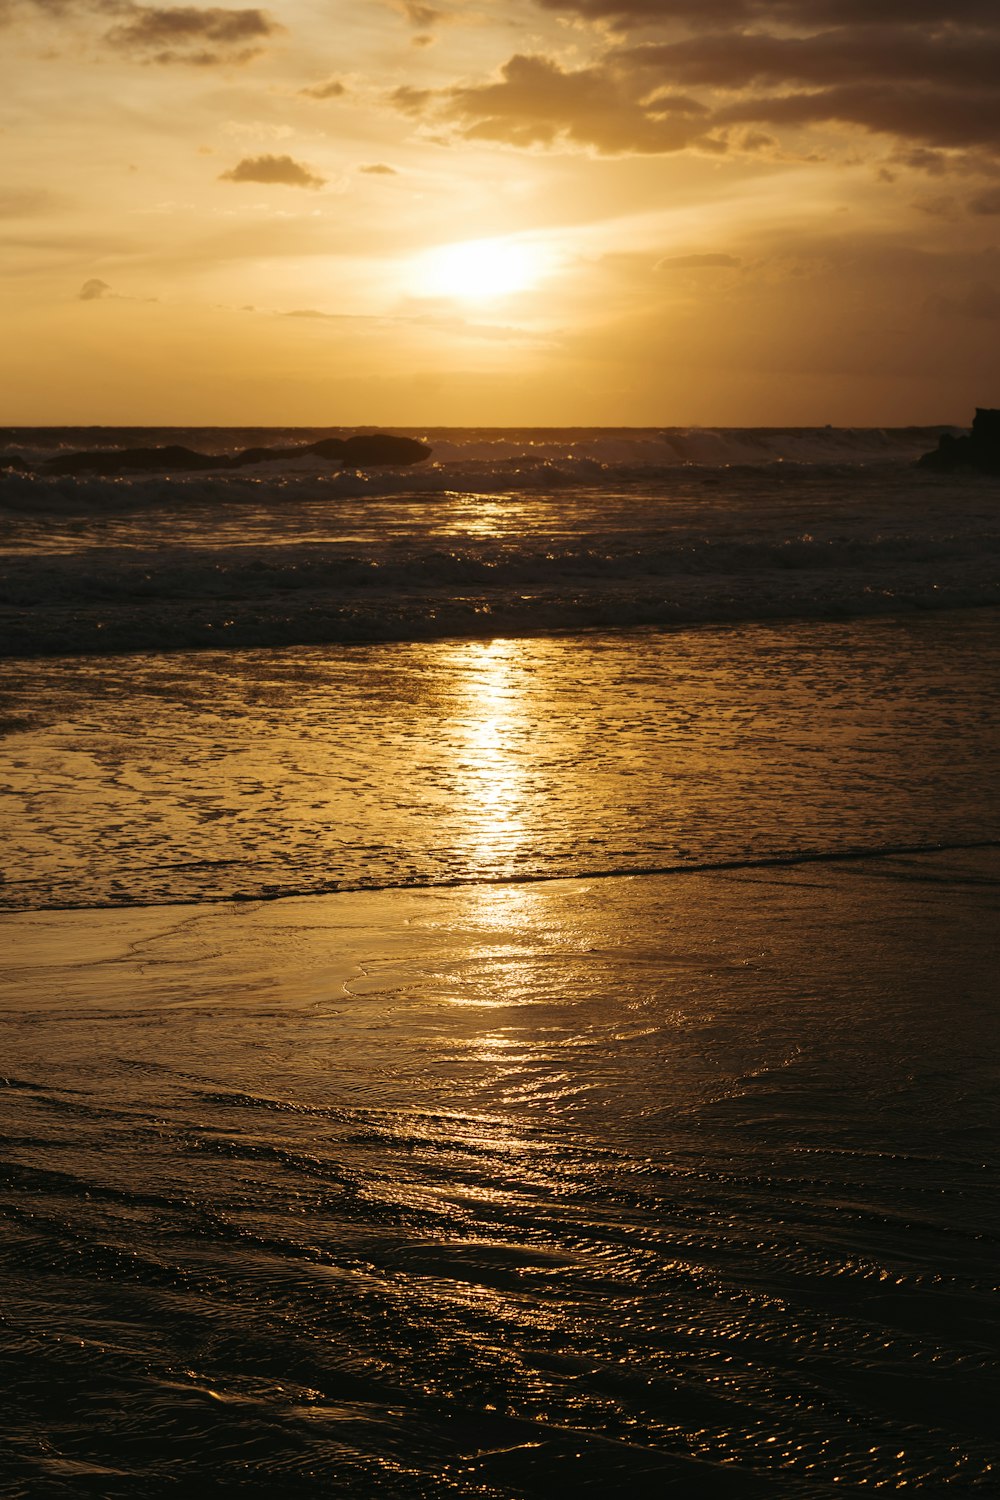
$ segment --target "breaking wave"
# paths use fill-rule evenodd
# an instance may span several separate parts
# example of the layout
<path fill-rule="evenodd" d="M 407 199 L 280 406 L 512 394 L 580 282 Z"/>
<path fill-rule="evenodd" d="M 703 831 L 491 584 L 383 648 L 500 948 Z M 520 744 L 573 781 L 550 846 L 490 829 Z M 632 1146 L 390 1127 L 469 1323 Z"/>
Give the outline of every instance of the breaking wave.
<path fill-rule="evenodd" d="M 10 473 L 0 482 L 0 652 L 10 655 L 260 646 L 517 634 L 784 618 L 879 614 L 909 608 L 975 607 L 1000 602 L 995 486 L 986 480 L 950 480 L 914 469 L 912 459 L 933 445 L 941 428 L 708 430 L 426 431 L 434 458 L 419 468 L 342 471 L 313 455 L 261 464 L 252 471 L 100 478 Z M 57 451 L 178 441 L 212 452 L 314 438 L 315 431 L 66 430 L 7 432 L 7 446 L 38 462 Z"/>

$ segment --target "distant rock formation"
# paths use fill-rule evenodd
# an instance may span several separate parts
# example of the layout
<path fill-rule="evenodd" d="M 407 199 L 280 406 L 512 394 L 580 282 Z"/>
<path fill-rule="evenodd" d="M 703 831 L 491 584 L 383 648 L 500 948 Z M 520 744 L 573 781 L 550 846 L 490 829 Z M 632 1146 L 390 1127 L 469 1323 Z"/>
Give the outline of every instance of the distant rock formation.
<path fill-rule="evenodd" d="M 376 433 L 341 439 L 337 438 L 325 439 L 293 449 L 283 448 L 266 448 L 248 449 L 228 460 L 228 466 L 235 467 L 294 456 L 311 455 L 340 461 L 345 467 L 392 466 L 407 466 L 427 460 L 432 451 L 427 445 L 410 438 L 387 434 Z"/>
<path fill-rule="evenodd" d="M 40 472 L 51 475 L 111 476 L 133 473 L 186 472 L 240 468 L 269 461 L 294 459 L 305 456 L 331 460 L 346 468 L 365 468 L 373 466 L 408 466 L 425 461 L 433 451 L 427 445 L 411 438 L 381 433 L 355 435 L 346 439 L 332 438 L 293 447 L 251 448 L 234 455 L 206 454 L 178 445 L 160 447 L 95 450 L 58 455 L 38 467 Z M 0 468 L 30 473 L 33 467 L 16 453 L 0 454 Z"/>
<path fill-rule="evenodd" d="M 1000 410 L 977 408 L 970 435 L 956 437 L 948 433 L 941 435 L 938 448 L 922 456 L 918 461 L 919 465 L 940 472 L 968 470 L 989 474 L 1000 474 Z"/>
<path fill-rule="evenodd" d="M 227 458 L 201 454 L 177 444 L 161 447 L 87 451 L 60 455 L 41 465 L 41 472 L 56 475 L 87 475 L 108 476 L 130 473 L 204 470 L 227 466 Z"/>

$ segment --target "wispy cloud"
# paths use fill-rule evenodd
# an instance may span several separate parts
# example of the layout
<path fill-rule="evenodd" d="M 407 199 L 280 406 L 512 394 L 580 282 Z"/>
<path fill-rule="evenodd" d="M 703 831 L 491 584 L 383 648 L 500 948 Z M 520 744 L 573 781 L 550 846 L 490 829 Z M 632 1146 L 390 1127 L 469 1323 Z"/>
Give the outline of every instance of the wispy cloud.
<path fill-rule="evenodd" d="M 347 91 L 346 87 L 339 79 L 330 79 L 313 85 L 304 87 L 298 91 L 302 96 L 322 101 L 343 96 Z"/>
<path fill-rule="evenodd" d="M 663 258 L 657 262 L 656 269 L 661 270 L 708 269 L 739 268 L 743 263 L 739 257 L 723 253 L 709 253 L 694 254 Z"/>

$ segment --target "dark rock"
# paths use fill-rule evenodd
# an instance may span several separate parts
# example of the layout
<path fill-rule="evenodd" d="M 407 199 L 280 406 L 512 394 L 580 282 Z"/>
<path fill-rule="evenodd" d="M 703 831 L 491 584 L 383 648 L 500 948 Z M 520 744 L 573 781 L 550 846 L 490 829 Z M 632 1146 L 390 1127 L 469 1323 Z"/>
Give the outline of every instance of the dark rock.
<path fill-rule="evenodd" d="M 301 451 L 321 457 L 335 459 L 342 461 L 346 444 L 344 439 L 324 439 L 308 445 Z"/>
<path fill-rule="evenodd" d="M 45 472 L 52 474 L 105 476 L 137 472 L 196 471 L 217 468 L 226 461 L 211 455 L 201 454 L 178 445 L 169 445 L 165 447 L 91 451 L 57 456 L 45 463 Z"/>
<path fill-rule="evenodd" d="M 344 439 L 327 439 L 315 443 L 299 445 L 295 447 L 259 447 L 245 450 L 228 460 L 229 466 L 236 467 L 303 456 L 317 456 L 342 462 L 345 445 Z"/>
<path fill-rule="evenodd" d="M 298 456 L 313 456 L 336 461 L 350 467 L 366 467 L 380 465 L 407 466 L 426 460 L 432 451 L 428 446 L 411 438 L 387 434 L 376 433 L 351 436 L 347 439 L 329 438 L 292 448 L 257 448 L 245 450 L 228 461 L 229 466 L 236 467 Z"/>
<path fill-rule="evenodd" d="M 977 408 L 972 426 L 971 436 L 974 442 L 988 443 L 1000 447 L 1000 409 L 989 409 Z"/>
<path fill-rule="evenodd" d="M 238 468 L 274 460 L 284 460 L 301 456 L 318 456 L 354 468 L 378 465 L 406 466 L 424 461 L 432 451 L 427 445 L 406 437 L 375 433 L 342 439 L 332 438 L 293 447 L 254 447 L 235 455 L 204 454 L 176 445 L 153 448 L 132 448 L 91 451 L 60 455 L 44 464 L 44 472 L 51 474 L 110 476 L 129 473 L 186 472 Z M 28 465 L 14 454 L 0 460 L 0 466 L 28 469 Z"/>
<path fill-rule="evenodd" d="M 952 472 L 964 470 L 989 474 L 1000 474 L 1000 409 L 977 409 L 970 434 L 958 437 L 947 432 L 940 437 L 938 448 L 922 456 L 918 461 L 919 465 L 937 472 Z"/>
<path fill-rule="evenodd" d="M 342 458 L 345 465 L 364 467 L 375 465 L 406 466 L 424 461 L 430 456 L 431 450 L 427 445 L 413 439 L 388 434 L 354 435 L 343 442 Z"/>
<path fill-rule="evenodd" d="M 230 457 L 219 460 L 220 466 L 235 468 L 264 462 L 279 458 L 291 450 L 276 448 L 259 447 L 248 449 Z"/>

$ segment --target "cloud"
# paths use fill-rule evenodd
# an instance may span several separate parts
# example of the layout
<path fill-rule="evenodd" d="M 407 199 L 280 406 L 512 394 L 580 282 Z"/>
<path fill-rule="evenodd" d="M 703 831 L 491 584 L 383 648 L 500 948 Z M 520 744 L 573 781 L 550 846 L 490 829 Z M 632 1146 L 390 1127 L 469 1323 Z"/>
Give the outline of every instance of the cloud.
<path fill-rule="evenodd" d="M 1000 147 L 1000 7 L 981 12 L 993 22 L 989 29 L 958 28 L 954 9 L 928 3 L 898 13 L 888 4 L 873 4 L 859 17 L 851 5 L 836 6 L 836 19 L 852 21 L 807 36 L 711 29 L 679 41 L 618 48 L 612 55 L 616 64 L 670 87 L 712 89 L 717 124 L 764 122 L 798 128 L 835 123 L 892 135 L 921 148 Z M 787 24 L 825 19 L 828 5 L 755 5 L 754 14 Z M 927 15 L 926 25 L 912 27 L 914 8 Z M 739 98 L 719 101 L 719 93 Z"/>
<path fill-rule="evenodd" d="M 54 196 L 45 190 L 34 188 L 13 188 L 7 189 L 0 187 L 0 219 L 11 218 L 26 218 L 41 213 L 55 205 L 57 201 Z"/>
<path fill-rule="evenodd" d="M 685 149 L 759 151 L 780 149 L 759 127 L 791 132 L 845 127 L 894 139 L 899 152 L 923 153 L 922 170 L 948 170 L 948 152 L 1000 156 L 1000 4 L 995 0 L 649 0 L 535 0 L 543 8 L 616 24 L 602 53 L 586 66 L 570 67 L 551 56 L 514 54 L 493 78 L 429 90 L 404 86 L 389 97 L 397 109 L 451 126 L 461 137 L 527 148 L 585 147 L 603 154 L 657 154 Z M 689 33 L 678 38 L 679 21 Z"/>
<path fill-rule="evenodd" d="M 345 84 L 336 79 L 331 79 L 311 86 L 302 88 L 299 92 L 303 96 L 319 100 L 341 97 L 347 92 Z"/>
<path fill-rule="evenodd" d="M 919 198 L 914 201 L 914 208 L 930 217 L 953 221 L 957 216 L 957 205 L 954 197 L 948 194 Z"/>
<path fill-rule="evenodd" d="M 111 47 L 146 63 L 209 66 L 244 63 L 259 54 L 265 41 L 283 29 L 262 10 L 187 6 L 163 8 L 131 4 L 119 5 L 109 0 L 102 8 L 120 13 L 126 18 L 106 32 L 105 41 Z"/>
<path fill-rule="evenodd" d="M 99 300 L 111 294 L 111 288 L 109 284 L 98 278 L 90 278 L 83 284 L 78 294 L 78 300 L 91 301 Z"/>
<path fill-rule="evenodd" d="M 705 106 L 691 98 L 645 89 L 645 97 L 635 97 L 613 66 L 563 70 L 557 62 L 543 56 L 517 54 L 501 67 L 499 80 L 490 83 L 431 91 L 400 88 L 390 97 L 395 106 L 414 115 L 429 112 L 457 126 L 465 139 L 494 141 L 521 147 L 548 146 L 567 142 L 610 155 L 626 153 L 653 154 L 676 151 L 695 143 L 721 150 L 719 144 L 705 139 Z"/>
<path fill-rule="evenodd" d="M 266 154 L 261 156 L 243 158 L 235 167 L 221 174 L 219 179 L 238 183 L 247 182 L 284 185 L 317 189 L 324 185 L 326 180 L 286 155 L 279 156 Z"/>
<path fill-rule="evenodd" d="M 706 253 L 664 258 L 657 262 L 656 269 L 697 269 L 720 268 L 739 268 L 743 261 L 738 257 L 722 253 Z"/>
<path fill-rule="evenodd" d="M 756 85 L 794 85 L 822 88 L 865 81 L 911 84 L 930 87 L 996 91 L 1000 62 L 1000 33 L 908 31 L 897 26 L 838 27 L 820 33 L 798 36 L 713 31 L 670 44 L 650 43 L 620 50 L 617 57 L 633 66 L 650 68 L 680 84 L 735 89 Z"/>
<path fill-rule="evenodd" d="M 976 282 L 958 297 L 934 296 L 927 301 L 929 310 L 942 316 L 951 318 L 956 316 L 981 321 L 1000 321 L 1000 290 L 984 282 Z"/>
<path fill-rule="evenodd" d="M 310 308 L 296 309 L 278 314 L 282 317 L 296 319 L 306 319 L 325 320 L 343 322 L 372 321 L 370 318 L 360 318 L 355 315 L 345 314 L 333 314 Z"/>
<path fill-rule="evenodd" d="M 408 85 L 401 85 L 391 92 L 387 101 L 394 107 L 404 113 L 412 115 L 419 115 L 432 104 L 435 98 L 434 91 L 427 89 L 421 89 Z"/>
<path fill-rule="evenodd" d="M 402 0 L 400 8 L 412 25 L 421 30 L 428 30 L 444 18 L 444 13 L 438 9 L 414 0 Z"/>
<path fill-rule="evenodd" d="M 759 127 L 795 132 L 841 126 L 895 138 L 898 151 L 923 152 L 923 170 L 935 171 L 942 152 L 1000 154 L 1000 4 L 993 0 L 839 0 L 651 0 L 535 0 L 545 7 L 644 27 L 641 37 L 607 41 L 603 54 L 584 67 L 568 68 L 551 56 L 515 54 L 492 79 L 433 90 L 402 87 L 391 98 L 397 109 L 450 124 L 462 137 L 524 147 L 586 147 L 604 154 L 657 154 L 693 147 L 712 150 L 768 151 L 780 149 Z M 650 27 L 672 22 L 666 37 L 650 35 Z M 677 39 L 676 21 L 685 20 L 691 34 Z"/>
<path fill-rule="evenodd" d="M 32 15 L 57 22 L 80 17 L 116 22 L 103 35 L 104 46 L 143 64 L 206 66 L 246 63 L 261 52 L 266 41 L 285 29 L 260 8 L 229 9 L 218 7 L 141 5 L 132 0 L 0 0 L 0 24 Z"/>
<path fill-rule="evenodd" d="M 374 163 L 372 164 L 366 164 L 359 167 L 359 172 L 370 175 L 398 175 L 397 170 L 389 165 L 382 163 Z"/>
<path fill-rule="evenodd" d="M 893 163 L 924 172 L 931 176 L 939 177 L 947 174 L 952 167 L 953 159 L 949 154 L 941 151 L 933 151 L 924 147 L 916 147 L 897 151 L 892 158 Z"/>
<path fill-rule="evenodd" d="M 1000 214 L 1000 187 L 993 187 L 981 193 L 969 200 L 968 207 L 969 211 L 976 215 L 995 215 Z"/>
<path fill-rule="evenodd" d="M 535 0 L 541 9 L 576 14 L 592 20 L 610 21 L 627 27 L 675 22 L 702 25 L 722 23 L 732 25 L 766 24 L 804 28 L 843 23 L 859 26 L 884 25 L 922 27 L 947 22 L 962 25 L 996 24 L 996 0 L 913 0 Z"/>
<path fill-rule="evenodd" d="M 718 110 L 714 118 L 717 124 L 765 122 L 773 126 L 802 127 L 834 123 L 856 125 L 869 132 L 888 134 L 937 147 L 952 148 L 982 146 L 1000 150 L 1000 90 L 990 96 L 973 91 L 921 89 L 914 86 L 893 87 L 873 82 L 822 90 L 755 97 Z"/>

